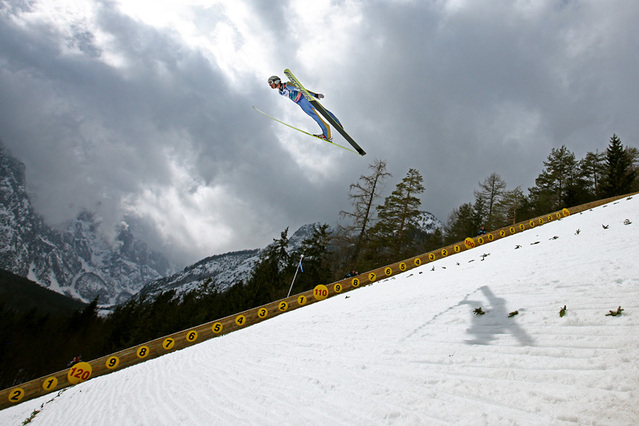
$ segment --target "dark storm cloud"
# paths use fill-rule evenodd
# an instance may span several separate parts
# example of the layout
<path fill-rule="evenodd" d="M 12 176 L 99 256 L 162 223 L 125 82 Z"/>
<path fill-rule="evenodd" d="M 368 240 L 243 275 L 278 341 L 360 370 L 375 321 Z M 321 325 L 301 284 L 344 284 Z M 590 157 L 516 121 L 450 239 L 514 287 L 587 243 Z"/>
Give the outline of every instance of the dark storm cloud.
<path fill-rule="evenodd" d="M 283 229 L 317 221 L 335 223 L 339 210 L 348 209 L 348 188 L 375 159 L 386 159 L 393 177 L 386 186 L 389 193 L 411 167 L 419 170 L 426 182 L 421 206 L 445 221 L 454 207 L 471 200 L 478 182 L 496 171 L 513 187 L 531 187 L 551 149 L 565 144 L 579 156 L 604 147 L 614 131 L 625 144 L 637 146 L 638 40 L 635 29 L 639 6 L 632 2 L 457 2 L 351 2 L 335 1 L 324 16 L 310 16 L 308 26 L 294 8 L 302 3 L 249 1 L 244 4 L 258 34 L 256 55 L 265 53 L 269 62 L 259 77 L 244 69 L 234 76 L 205 49 L 188 43 L 176 29 L 151 26 L 122 13 L 116 3 L 96 2 L 94 23 L 78 20 L 63 28 L 45 20 L 21 22 L 15 17 L 29 10 L 28 4 L 0 7 L 0 137 L 27 166 L 28 180 L 39 209 L 52 224 L 72 218 L 82 207 L 98 211 L 108 225 L 134 214 L 150 240 L 184 263 L 215 253 L 265 245 Z M 252 111 L 252 104 L 314 132 L 314 124 L 294 105 L 266 87 L 265 79 L 289 66 L 308 87 L 325 93 L 325 106 L 335 113 L 369 154 L 364 159 L 320 146 Z M 231 38 L 218 47 L 238 52 L 250 42 L 221 4 L 194 7 L 192 24 L 207 41 L 220 25 L 227 25 Z"/>
<path fill-rule="evenodd" d="M 306 178 L 282 149 L 271 131 L 271 124 L 253 113 L 248 96 L 238 93 L 219 69 L 199 52 L 189 48 L 171 34 L 141 24 L 119 13 L 116 8 L 106 7 L 98 10 L 98 28 L 112 36 L 112 48 L 126 65 L 120 69 L 101 61 L 106 53 L 93 44 L 95 37 L 88 28 L 73 28 L 71 37 L 52 26 L 19 27 L 5 17 L 2 27 L 3 48 L 1 52 L 3 67 L 0 90 L 3 102 L 0 124 L 3 136 L 14 153 L 26 163 L 33 196 L 40 211 L 54 224 L 70 219 L 81 209 L 99 210 L 107 228 L 124 217 L 121 200 L 138 193 L 171 184 L 171 162 L 178 162 L 192 174 L 193 186 L 184 190 L 196 192 L 200 187 L 222 185 L 244 205 L 245 212 L 220 219 L 236 230 L 235 241 L 226 244 L 227 250 L 264 245 L 292 221 L 302 225 L 315 206 L 307 201 L 300 203 L 300 193 L 311 194 L 312 188 L 299 188 Z M 208 254 L 191 252 L 171 254 L 182 261 L 193 261 Z M 259 83 L 261 97 L 272 95 L 263 78 Z M 240 82 L 243 88 L 257 86 L 258 81 Z M 75 49 L 85 54 L 67 54 L 63 49 Z M 184 206 L 167 205 L 165 209 L 179 209 Z M 253 233 L 266 232 L 256 241 Z M 188 193 L 179 202 L 188 203 Z M 147 236 L 156 242 L 162 238 Z"/>
<path fill-rule="evenodd" d="M 63 55 L 61 47 L 79 43 L 93 53 L 90 57 L 99 56 L 98 49 L 90 46 L 91 34 L 84 32 L 79 40 L 60 40 L 63 36 L 46 27 L 24 29 L 12 28 L 9 22 L 3 28 L 14 31 L 11 38 L 16 43 L 3 47 L 2 55 L 12 72 L 4 72 L 3 99 L 13 99 L 13 104 L 5 103 L 3 114 L 3 128 L 9 129 L 18 126 L 29 136 L 15 142 L 20 145 L 13 150 L 19 154 L 28 150 L 32 154 L 27 156 L 35 168 L 47 168 L 67 185 L 76 174 L 81 192 L 84 186 L 89 193 L 99 195 L 101 186 L 125 193 L 135 189 L 141 178 L 159 179 L 163 173 L 161 158 L 139 161 L 148 155 L 162 156 L 163 139 L 153 140 L 146 133 L 151 126 L 157 126 L 156 131 L 169 131 L 172 126 L 182 126 L 188 113 L 181 106 L 203 102 L 195 93 L 178 93 L 171 88 L 180 83 L 165 81 L 162 69 L 170 70 L 181 65 L 187 75 L 173 73 L 167 78 L 198 76 L 206 81 L 211 79 L 212 70 L 195 53 L 182 51 L 169 39 L 150 30 L 138 27 L 120 17 L 119 22 L 115 23 L 117 17 L 105 11 L 103 23 L 112 30 L 117 39 L 126 39 L 127 43 L 120 46 L 120 51 L 132 64 L 126 76 L 100 61 L 91 60 L 81 56 Z M 125 173 L 112 174 L 114 167 Z M 40 158 L 35 158 L 34 152 L 40 152 Z M 21 106 L 17 110 L 9 105 Z"/>
<path fill-rule="evenodd" d="M 443 2 L 415 2 L 404 5 L 374 4 L 365 9 L 366 19 L 358 38 L 362 41 L 356 63 L 346 65 L 351 74 L 342 79 L 347 87 L 356 75 L 363 113 L 353 121 L 364 122 L 367 115 L 377 125 L 368 134 L 381 140 L 378 148 L 393 170 L 403 174 L 410 164 L 422 171 L 426 182 L 424 205 L 443 219 L 457 203 L 470 201 L 475 184 L 494 172 L 501 174 L 512 188 L 521 184 L 524 189 L 532 185 L 551 149 L 565 144 L 580 156 L 589 150 L 604 149 L 613 132 L 623 132 L 635 139 L 638 128 L 632 121 L 624 118 L 636 103 L 629 93 L 637 93 L 637 78 L 626 74 L 637 67 L 637 39 L 632 30 L 632 16 L 637 17 L 637 6 L 623 1 L 624 10 L 595 2 L 573 2 L 569 3 L 533 2 L 530 10 L 523 8 L 524 2 L 481 2 L 467 2 L 461 11 L 445 11 Z"/>

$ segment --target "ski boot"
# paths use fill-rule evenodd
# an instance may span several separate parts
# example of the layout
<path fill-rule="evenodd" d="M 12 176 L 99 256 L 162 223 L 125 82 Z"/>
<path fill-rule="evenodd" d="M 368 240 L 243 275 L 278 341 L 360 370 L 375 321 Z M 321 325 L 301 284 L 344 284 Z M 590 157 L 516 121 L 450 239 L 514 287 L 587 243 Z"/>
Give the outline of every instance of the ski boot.
<path fill-rule="evenodd" d="M 315 134 L 314 136 L 321 139 L 325 140 L 329 142 L 332 142 L 332 138 L 328 138 L 323 134 Z"/>

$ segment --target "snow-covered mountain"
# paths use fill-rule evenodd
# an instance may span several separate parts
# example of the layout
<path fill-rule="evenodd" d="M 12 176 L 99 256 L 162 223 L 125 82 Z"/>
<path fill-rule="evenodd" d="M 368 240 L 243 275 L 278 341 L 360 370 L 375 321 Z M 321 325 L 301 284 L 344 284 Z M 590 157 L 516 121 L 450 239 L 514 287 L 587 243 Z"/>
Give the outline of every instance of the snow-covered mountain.
<path fill-rule="evenodd" d="M 421 211 L 420 215 L 417 219 L 417 223 L 420 229 L 426 233 L 431 234 L 437 230 L 443 230 L 443 225 L 432 213 L 425 211 Z"/>
<path fill-rule="evenodd" d="M 153 297 L 165 291 L 175 290 L 178 295 L 198 288 L 207 291 L 224 291 L 233 285 L 240 282 L 246 282 L 265 248 L 231 252 L 206 258 L 169 277 L 154 280 L 143 287 L 140 291 L 140 295 Z M 289 237 L 288 253 L 292 253 L 300 248 L 304 240 L 310 238 L 313 234 L 314 227 L 320 224 L 315 223 L 303 225 Z"/>
<path fill-rule="evenodd" d="M 169 261 L 160 254 L 152 252 L 144 243 L 135 238 L 131 230 L 124 223 L 117 229 L 115 241 L 111 243 L 100 231 L 100 220 L 89 212 L 82 212 L 75 219 L 63 226 L 55 229 L 47 225 L 33 207 L 26 190 L 24 164 L 12 157 L 0 141 L 0 268 L 28 278 L 33 281 L 56 292 L 87 302 L 99 296 L 99 304 L 116 304 L 126 300 L 139 291 L 145 283 L 170 273 L 172 268 Z"/>
<path fill-rule="evenodd" d="M 233 252 L 212 256 L 204 259 L 171 276 L 154 280 L 145 285 L 140 291 L 140 295 L 152 297 L 169 290 L 175 290 L 178 295 L 198 288 L 223 291 L 238 282 L 244 281 L 249 277 L 254 265 L 258 260 L 262 249 L 253 249 Z"/>
<path fill-rule="evenodd" d="M 206 258 L 169 277 L 157 279 L 144 286 L 139 292 L 139 296 L 153 297 L 170 290 L 175 290 L 178 295 L 197 289 L 208 291 L 224 291 L 233 285 L 240 282 L 246 282 L 260 257 L 266 248 L 231 252 Z M 311 238 L 315 228 L 321 223 L 310 223 L 302 226 L 289 237 L 288 252 L 292 253 L 298 250 L 302 245 L 304 240 Z M 420 228 L 426 233 L 431 233 L 438 229 L 442 228 L 441 222 L 429 212 L 422 212 L 419 221 Z"/>
<path fill-rule="evenodd" d="M 248 279 L 261 254 L 266 249 L 250 249 L 211 256 L 185 268 L 180 272 L 171 275 L 174 269 L 168 260 L 160 254 L 150 251 L 144 242 L 137 240 L 127 225 L 123 224 L 118 227 L 115 242 L 110 242 L 100 231 L 100 220 L 91 212 L 82 212 L 72 221 L 56 229 L 49 227 L 33 208 L 25 187 L 25 165 L 11 157 L 0 141 L 0 268 L 28 278 L 56 292 L 87 302 L 98 296 L 101 305 L 112 305 L 122 303 L 135 295 L 154 296 L 168 290 L 175 290 L 178 295 L 199 288 L 205 288 L 210 291 L 223 291 L 235 284 Z M 300 247 L 305 239 L 310 238 L 317 223 L 302 226 L 289 237 L 288 251 L 292 253 Z M 443 225 L 429 212 L 422 212 L 419 221 L 420 229 L 430 234 Z"/>

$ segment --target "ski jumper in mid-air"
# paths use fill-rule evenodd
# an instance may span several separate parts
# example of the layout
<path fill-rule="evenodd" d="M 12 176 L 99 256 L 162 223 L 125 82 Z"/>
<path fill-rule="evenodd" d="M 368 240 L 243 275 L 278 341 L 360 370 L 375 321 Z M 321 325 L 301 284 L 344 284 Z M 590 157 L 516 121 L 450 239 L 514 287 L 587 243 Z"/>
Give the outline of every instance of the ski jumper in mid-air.
<path fill-rule="evenodd" d="M 322 130 L 322 134 L 314 135 L 320 138 L 332 141 L 330 126 L 322 118 L 314 107 L 298 88 L 291 82 L 282 83 L 281 79 L 277 76 L 271 76 L 268 80 L 269 86 L 273 89 L 277 89 L 280 95 L 288 97 L 294 102 L 299 105 L 304 112 L 316 121 Z M 322 99 L 324 95 L 310 91 L 307 91 L 313 96 L 318 99 Z M 330 111 L 326 110 L 326 111 L 341 127 L 341 122 Z"/>

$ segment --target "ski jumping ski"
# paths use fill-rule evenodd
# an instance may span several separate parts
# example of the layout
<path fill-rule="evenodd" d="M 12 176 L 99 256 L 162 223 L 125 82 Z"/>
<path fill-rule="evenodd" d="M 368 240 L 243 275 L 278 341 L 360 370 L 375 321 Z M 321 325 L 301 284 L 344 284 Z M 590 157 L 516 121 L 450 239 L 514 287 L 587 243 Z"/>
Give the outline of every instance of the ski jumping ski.
<path fill-rule="evenodd" d="M 341 126 L 326 110 L 315 97 L 310 94 L 293 74 L 289 69 L 285 69 L 284 73 L 291 81 L 302 93 L 306 98 L 325 119 L 345 138 L 361 156 L 367 155 L 366 153 Z"/>
<path fill-rule="evenodd" d="M 358 154 L 358 152 L 352 149 L 343 146 L 336 143 L 319 137 L 311 133 L 298 128 L 293 126 L 278 119 L 261 110 L 255 106 L 252 106 L 252 108 L 275 121 L 300 132 L 313 137 L 324 142 L 327 142 L 335 146 L 356 154 Z"/>

